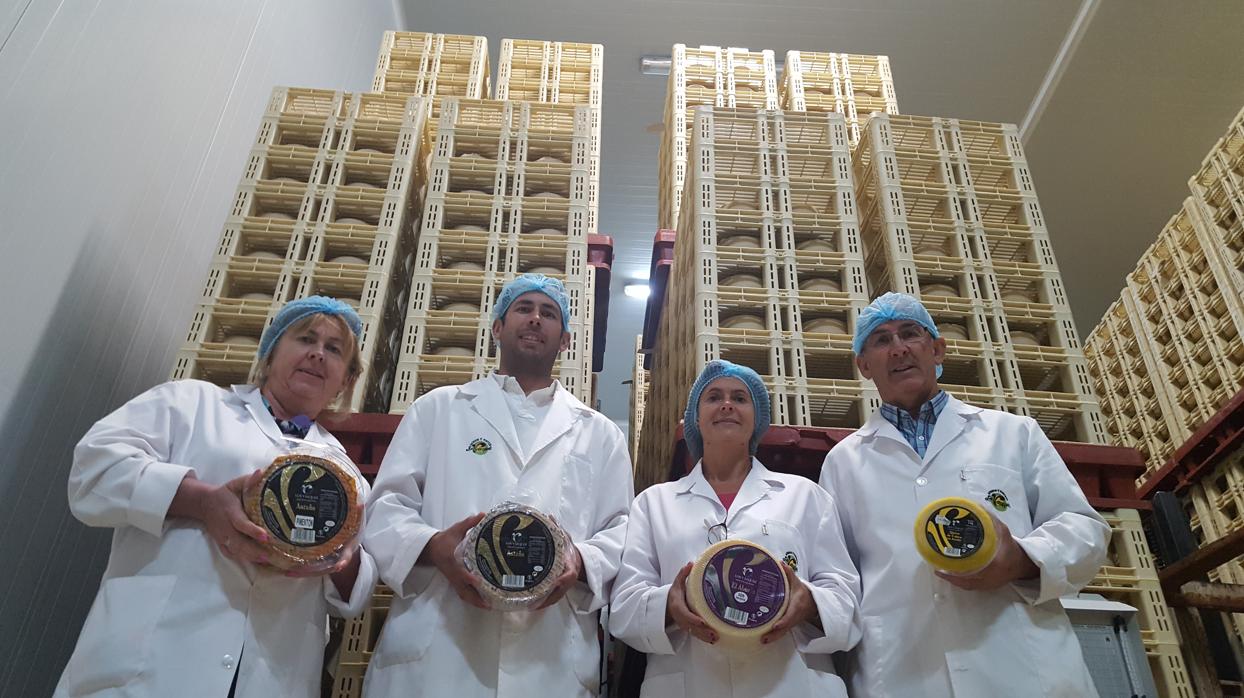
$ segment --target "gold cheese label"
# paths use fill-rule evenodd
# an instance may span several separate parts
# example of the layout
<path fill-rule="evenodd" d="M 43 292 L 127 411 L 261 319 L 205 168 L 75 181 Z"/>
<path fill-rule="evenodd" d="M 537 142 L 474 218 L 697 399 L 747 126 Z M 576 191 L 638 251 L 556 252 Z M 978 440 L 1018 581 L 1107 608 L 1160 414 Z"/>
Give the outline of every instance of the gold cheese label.
<path fill-rule="evenodd" d="M 279 539 L 294 546 L 309 547 L 321 544 L 333 538 L 345 524 L 348 514 L 349 501 L 345 486 L 333 473 L 315 463 L 291 459 L 284 465 L 270 472 L 263 483 L 261 502 L 261 514 L 265 528 Z"/>
<path fill-rule="evenodd" d="M 530 515 L 516 512 L 503 512 L 484 521 L 473 549 L 481 578 L 494 587 L 507 591 L 527 591 L 541 583 L 549 573 L 555 560 L 556 550 L 553 532 L 540 520 Z"/>

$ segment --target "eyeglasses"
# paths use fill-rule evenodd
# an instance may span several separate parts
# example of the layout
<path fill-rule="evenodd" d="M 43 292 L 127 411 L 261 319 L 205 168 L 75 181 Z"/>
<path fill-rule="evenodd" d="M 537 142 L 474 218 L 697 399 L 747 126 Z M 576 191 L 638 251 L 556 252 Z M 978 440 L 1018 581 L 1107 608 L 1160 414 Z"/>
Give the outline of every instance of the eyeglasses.
<path fill-rule="evenodd" d="M 704 522 L 707 529 L 707 541 L 710 546 L 728 538 L 728 530 L 725 522 L 713 524 L 708 519 Z"/>
<path fill-rule="evenodd" d="M 888 348 L 893 342 L 896 337 L 904 346 L 911 347 L 917 345 L 927 336 L 931 336 L 927 329 L 917 323 L 911 323 L 900 327 L 894 334 L 888 331 L 877 331 L 870 335 L 865 343 L 865 349 L 868 350 Z"/>

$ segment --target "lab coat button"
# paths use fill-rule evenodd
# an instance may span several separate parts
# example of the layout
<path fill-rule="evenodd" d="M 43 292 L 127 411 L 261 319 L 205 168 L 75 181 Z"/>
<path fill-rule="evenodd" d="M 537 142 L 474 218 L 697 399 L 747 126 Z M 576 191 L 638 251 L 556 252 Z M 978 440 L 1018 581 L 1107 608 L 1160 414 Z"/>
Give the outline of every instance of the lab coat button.
<path fill-rule="evenodd" d="M 939 592 L 935 592 L 933 595 L 934 600 L 939 603 L 943 600 L 943 596 Z"/>
<path fill-rule="evenodd" d="M 916 479 L 916 484 L 919 486 L 924 486 L 928 484 L 928 479 L 922 476 Z"/>
<path fill-rule="evenodd" d="M 225 654 L 222 659 L 222 666 L 226 669 L 233 669 L 235 665 L 235 660 L 233 656 L 229 654 Z"/>

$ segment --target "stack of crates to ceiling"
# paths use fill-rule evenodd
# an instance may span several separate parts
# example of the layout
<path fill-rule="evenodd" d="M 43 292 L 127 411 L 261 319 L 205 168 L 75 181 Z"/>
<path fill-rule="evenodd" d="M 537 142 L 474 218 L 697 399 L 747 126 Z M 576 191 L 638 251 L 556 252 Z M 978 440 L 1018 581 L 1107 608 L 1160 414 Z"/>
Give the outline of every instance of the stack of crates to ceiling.
<path fill-rule="evenodd" d="M 651 396 L 646 408 L 636 487 L 661 478 L 672 459 L 673 435 L 692 381 L 707 362 L 719 358 L 750 366 L 761 375 L 772 395 L 773 423 L 806 426 L 860 426 L 877 402 L 857 373 L 851 355 L 851 333 L 856 316 L 868 303 L 845 120 L 840 114 L 786 113 L 756 109 L 697 109 L 689 148 L 686 189 L 674 251 L 674 264 L 654 346 Z"/>
<path fill-rule="evenodd" d="M 869 121 L 855 156 L 866 264 L 873 295 L 895 290 L 921 298 L 948 342 L 943 382 L 947 390 L 967 402 L 1033 416 L 1052 439 L 1105 444 L 1105 427 L 1017 131 L 1013 125 L 924 117 L 875 114 Z"/>
<path fill-rule="evenodd" d="M 687 169 L 687 151 L 696 108 L 701 106 L 774 110 L 778 108 L 778 94 L 774 58 L 772 50 L 754 52 L 741 48 L 724 48 L 709 46 L 690 48 L 683 44 L 674 44 L 664 110 L 664 131 L 659 154 L 658 228 L 675 229 L 679 220 L 679 211 Z"/>
<path fill-rule="evenodd" d="M 1182 502 L 1198 545 L 1204 545 L 1219 539 L 1244 526 L 1244 450 L 1238 450 L 1222 461 L 1210 472 L 1188 488 Z M 1244 584 L 1244 560 L 1237 558 L 1209 572 L 1210 581 L 1232 584 Z M 1244 614 L 1233 614 L 1231 618 L 1236 635 L 1244 643 Z"/>
<path fill-rule="evenodd" d="M 780 107 L 786 111 L 807 112 L 833 112 L 843 114 L 847 119 L 850 141 L 853 147 L 860 142 L 865 122 L 871 112 L 899 114 L 888 56 L 787 51 L 780 91 Z"/>
<path fill-rule="evenodd" d="M 1096 576 L 1083 590 L 1136 607 L 1142 642 L 1159 695 L 1175 698 L 1194 698 L 1190 678 L 1181 650 L 1174 619 L 1164 597 L 1138 511 L 1133 508 L 1100 512 L 1111 527 L 1111 537 L 1107 545 L 1108 559 Z"/>
<path fill-rule="evenodd" d="M 434 98 L 425 105 L 431 110 L 429 128 L 434 130 L 439 118 L 441 97 L 458 97 L 472 99 L 487 98 L 490 92 L 489 64 L 486 38 L 481 36 L 435 34 L 431 33 L 386 31 L 382 40 L 372 90 L 378 92 L 425 96 Z"/>
<path fill-rule="evenodd" d="M 592 44 L 512 39 L 503 39 L 498 69 L 498 78 L 495 97 L 500 100 L 528 101 L 555 104 L 583 104 L 599 110 L 602 104 L 603 45 Z M 599 120 L 596 120 L 594 134 L 599 136 Z"/>
<path fill-rule="evenodd" d="M 639 445 L 646 405 L 650 388 L 650 382 L 648 378 L 648 371 L 644 369 L 643 339 L 642 334 L 636 336 L 636 350 L 632 381 L 630 401 L 630 418 L 628 424 L 630 453 L 632 464 L 637 462 Z"/>
<path fill-rule="evenodd" d="M 1121 298 L 1110 305 L 1102 320 L 1086 339 L 1085 354 L 1109 433 L 1115 443 L 1137 449 L 1142 454 L 1150 473 L 1165 462 L 1190 433 L 1186 425 L 1178 420 L 1168 392 L 1160 382 L 1161 366 L 1143 324 L 1136 321 L 1128 310 L 1135 302 Z"/>
<path fill-rule="evenodd" d="M 423 98 L 279 87 L 274 90 L 241 181 L 183 349 L 178 354 L 172 378 L 198 378 L 226 386 L 255 377 L 257 341 L 278 310 L 291 299 L 319 294 L 336 297 L 356 307 L 364 323 L 359 343 L 365 368 L 348 410 L 378 409 L 387 404 L 413 245 L 413 222 L 418 211 L 424 176 L 421 164 L 426 149 L 425 104 Z"/>
<path fill-rule="evenodd" d="M 439 386 L 466 383 L 496 368 L 497 356 L 491 333 L 491 313 L 500 287 L 520 273 L 539 272 L 563 280 L 571 298 L 571 346 L 561 354 L 555 374 L 566 388 L 585 402 L 590 399 L 593 279 L 588 268 L 588 235 L 593 232 L 597 197 L 593 163 L 600 149 L 592 133 L 593 109 L 585 106 L 448 98 L 443 101 L 436 143 L 429 165 L 428 185 L 391 411 L 402 414 L 415 398 Z"/>

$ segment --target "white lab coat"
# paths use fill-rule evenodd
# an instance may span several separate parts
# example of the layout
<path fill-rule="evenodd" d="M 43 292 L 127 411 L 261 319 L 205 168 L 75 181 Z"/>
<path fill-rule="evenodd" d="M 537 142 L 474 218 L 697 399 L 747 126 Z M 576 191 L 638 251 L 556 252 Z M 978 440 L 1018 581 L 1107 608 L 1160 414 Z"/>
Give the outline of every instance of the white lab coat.
<path fill-rule="evenodd" d="M 374 562 L 364 554 L 351 598 L 343 602 L 328 576 L 296 579 L 226 559 L 198 521 L 165 517 L 180 482 L 190 472 L 206 483 L 221 484 L 265 466 L 286 450 L 286 441 L 253 385 L 225 389 L 197 380 L 164 383 L 141 394 L 95 424 L 77 445 L 69 481 L 69 504 L 74 515 L 88 525 L 114 528 L 109 564 L 74 651 L 56 689 L 55 696 L 225 697 L 237 672 L 237 697 L 282 696 L 305 698 L 319 695 L 328 614 L 356 616 L 368 602 L 376 577 Z M 336 440 L 317 424 L 306 440 L 337 445 Z"/>
<path fill-rule="evenodd" d="M 641 697 L 662 698 L 730 696 L 736 698 L 805 698 L 809 696 L 847 696 L 844 683 L 834 672 L 830 653 L 851 648 L 861 636 L 857 611 L 858 577 L 846 550 L 833 498 L 807 478 L 771 472 L 753 457 L 752 466 L 728 513 L 697 465 L 691 473 L 676 482 L 656 485 L 643 491 L 632 505 L 623 563 L 611 602 L 610 631 L 616 637 L 649 656 Z M 679 570 L 710 546 L 709 528 L 724 521 L 729 538 L 745 539 L 761 545 L 780 558 L 793 553 L 799 577 L 813 594 L 823 631 L 806 622 L 769 646 L 759 645 L 754 653 L 733 656 L 665 622 L 668 593 Z"/>
<path fill-rule="evenodd" d="M 467 384 L 437 389 L 417 398 L 399 425 L 376 479 L 365 530 L 365 545 L 376 558 L 381 577 L 397 594 L 366 674 L 364 696 L 406 696 L 470 698 L 543 695 L 562 697 L 596 695 L 599 684 L 598 610 L 605 605 L 619 565 L 633 487 L 626 440 L 618 427 L 559 387 L 525 461 L 501 387 L 491 375 Z M 578 583 L 562 601 L 544 610 L 507 613 L 474 608 L 462 602 L 435 566 L 414 564 L 432 535 L 475 513 L 483 512 L 521 491 L 533 497 L 522 500 L 552 515 L 571 537 L 582 557 L 587 583 Z M 476 451 L 470 448 L 478 439 L 487 444 Z"/>
<path fill-rule="evenodd" d="M 1110 528 L 1089 505 L 1078 485 L 1034 419 L 970 406 L 951 396 L 937 421 L 923 462 L 894 426 L 877 413 L 827 454 L 819 482 L 835 496 L 851 556 L 861 574 L 863 639 L 853 656 L 851 684 L 853 696 L 990 698 L 998 696 L 1089 697 L 1097 695 L 1076 638 L 1057 598 L 1076 592 L 1093 578 L 1105 558 Z M 1041 570 L 1039 579 L 1017 582 L 992 592 L 962 590 L 937 577 L 916 551 L 913 532 L 915 517 L 927 503 L 946 496 L 965 496 L 982 504 L 1006 524 L 1017 541 Z M 1000 512 L 985 499 L 993 489 L 1003 491 L 1011 506 Z"/>

